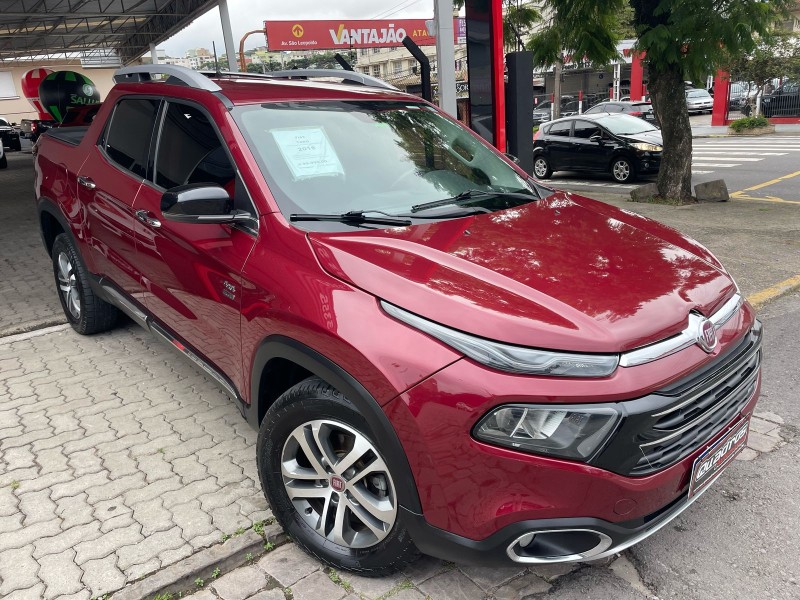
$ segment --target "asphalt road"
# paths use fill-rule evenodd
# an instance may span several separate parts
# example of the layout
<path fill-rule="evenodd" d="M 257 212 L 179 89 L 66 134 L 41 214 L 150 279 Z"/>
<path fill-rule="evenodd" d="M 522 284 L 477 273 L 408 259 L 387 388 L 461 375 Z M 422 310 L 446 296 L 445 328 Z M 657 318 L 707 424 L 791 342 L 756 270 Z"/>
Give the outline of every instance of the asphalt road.
<path fill-rule="evenodd" d="M 693 184 L 718 179 L 725 179 L 729 190 L 735 197 L 762 201 L 800 203 L 800 136 L 775 136 L 695 138 L 693 142 Z M 590 195 L 591 190 L 625 193 L 641 184 L 656 178 L 648 177 L 636 183 L 624 185 L 616 184 L 610 175 L 589 175 L 580 173 L 558 172 L 547 182 L 554 187 L 577 191 Z"/>

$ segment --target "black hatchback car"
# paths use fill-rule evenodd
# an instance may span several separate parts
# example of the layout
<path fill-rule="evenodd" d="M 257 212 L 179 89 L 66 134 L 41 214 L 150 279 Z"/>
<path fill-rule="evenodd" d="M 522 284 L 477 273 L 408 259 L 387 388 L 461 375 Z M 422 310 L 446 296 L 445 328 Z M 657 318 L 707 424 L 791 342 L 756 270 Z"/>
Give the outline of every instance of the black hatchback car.
<path fill-rule="evenodd" d="M 622 114 L 585 114 L 553 121 L 544 125 L 534 136 L 534 175 L 540 179 L 549 178 L 554 171 L 576 171 L 608 173 L 619 183 L 633 182 L 639 175 L 659 172 L 663 143 L 660 130 L 640 118 Z"/>

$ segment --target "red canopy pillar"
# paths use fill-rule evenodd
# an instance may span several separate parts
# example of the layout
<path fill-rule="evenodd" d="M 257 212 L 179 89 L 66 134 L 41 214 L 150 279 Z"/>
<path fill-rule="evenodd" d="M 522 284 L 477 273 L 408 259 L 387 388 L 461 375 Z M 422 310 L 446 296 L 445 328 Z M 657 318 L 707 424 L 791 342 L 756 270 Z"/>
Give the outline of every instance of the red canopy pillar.
<path fill-rule="evenodd" d="M 714 92 L 712 117 L 711 126 L 725 126 L 728 122 L 729 95 L 730 85 L 729 73 L 719 70 L 714 78 L 713 88 Z"/>
<path fill-rule="evenodd" d="M 634 53 L 632 57 L 630 87 L 630 97 L 631 101 L 638 101 L 642 100 L 645 94 L 643 76 L 644 78 L 643 60 L 645 56 L 645 53 Z"/>

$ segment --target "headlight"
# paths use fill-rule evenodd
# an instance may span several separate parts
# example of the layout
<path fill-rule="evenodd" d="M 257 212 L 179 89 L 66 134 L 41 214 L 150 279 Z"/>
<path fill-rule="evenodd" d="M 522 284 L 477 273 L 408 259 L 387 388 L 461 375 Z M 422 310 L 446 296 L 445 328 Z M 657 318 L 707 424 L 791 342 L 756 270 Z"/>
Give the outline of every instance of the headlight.
<path fill-rule="evenodd" d="M 547 376 L 580 377 L 605 377 L 614 372 L 619 362 L 619 355 L 583 354 L 555 352 L 505 344 L 470 335 L 423 318 L 381 300 L 381 305 L 386 312 L 403 322 L 436 338 L 461 352 L 468 357 L 484 365 L 503 371 L 512 373 Z"/>
<path fill-rule="evenodd" d="M 481 441 L 518 450 L 562 458 L 585 461 L 592 457 L 612 433 L 620 419 L 620 414 L 612 407 L 537 406 L 529 405 L 507 405 L 491 412 L 482 419 L 474 429 L 474 436 Z"/>
<path fill-rule="evenodd" d="M 633 143 L 632 146 L 634 148 L 641 151 L 654 152 L 661 152 L 663 146 L 646 143 Z"/>

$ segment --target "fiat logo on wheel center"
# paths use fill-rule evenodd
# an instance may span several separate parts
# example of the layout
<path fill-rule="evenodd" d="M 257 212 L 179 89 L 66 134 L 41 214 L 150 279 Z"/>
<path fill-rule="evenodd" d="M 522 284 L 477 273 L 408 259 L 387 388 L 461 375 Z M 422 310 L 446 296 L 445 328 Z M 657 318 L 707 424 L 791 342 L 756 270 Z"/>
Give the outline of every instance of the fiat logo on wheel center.
<path fill-rule="evenodd" d="M 337 492 L 340 492 L 344 491 L 346 485 L 344 479 L 337 476 L 333 476 L 330 480 L 330 484 L 332 489 Z"/>
<path fill-rule="evenodd" d="M 700 324 L 699 329 L 699 333 L 697 337 L 697 343 L 705 352 L 709 353 L 713 350 L 717 343 L 716 330 L 714 324 L 707 319 L 703 319 Z"/>

